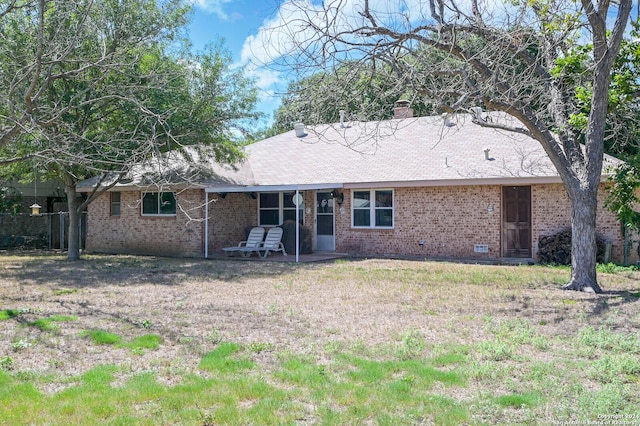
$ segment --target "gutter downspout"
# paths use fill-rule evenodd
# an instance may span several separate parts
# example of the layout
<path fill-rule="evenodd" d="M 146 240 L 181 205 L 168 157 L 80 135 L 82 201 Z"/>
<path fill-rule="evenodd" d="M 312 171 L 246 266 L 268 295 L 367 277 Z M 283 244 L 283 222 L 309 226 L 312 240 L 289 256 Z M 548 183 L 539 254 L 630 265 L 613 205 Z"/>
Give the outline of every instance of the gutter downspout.
<path fill-rule="evenodd" d="M 209 231 L 208 225 L 209 223 L 209 214 L 208 210 L 209 200 L 209 193 L 205 191 L 205 226 L 204 245 L 205 243 L 204 252 L 204 259 L 208 258 L 208 251 Z"/>
<path fill-rule="evenodd" d="M 299 263 L 299 229 L 300 225 L 299 218 L 299 207 L 296 203 L 296 256 L 296 263 Z M 295 196 L 296 200 L 298 199 L 299 195 L 299 191 L 300 190 L 296 189 Z"/>

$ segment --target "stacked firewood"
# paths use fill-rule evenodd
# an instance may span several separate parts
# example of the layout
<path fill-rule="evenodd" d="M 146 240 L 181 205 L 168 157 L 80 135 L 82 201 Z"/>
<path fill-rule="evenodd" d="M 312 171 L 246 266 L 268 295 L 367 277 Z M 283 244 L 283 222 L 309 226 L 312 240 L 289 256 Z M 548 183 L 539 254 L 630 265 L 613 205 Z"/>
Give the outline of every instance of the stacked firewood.
<path fill-rule="evenodd" d="M 555 234 L 540 237 L 538 244 L 538 259 L 540 263 L 551 264 L 571 265 L 571 228 L 567 228 Z M 600 236 L 596 236 L 597 252 L 597 262 L 603 263 L 605 260 L 606 240 Z"/>

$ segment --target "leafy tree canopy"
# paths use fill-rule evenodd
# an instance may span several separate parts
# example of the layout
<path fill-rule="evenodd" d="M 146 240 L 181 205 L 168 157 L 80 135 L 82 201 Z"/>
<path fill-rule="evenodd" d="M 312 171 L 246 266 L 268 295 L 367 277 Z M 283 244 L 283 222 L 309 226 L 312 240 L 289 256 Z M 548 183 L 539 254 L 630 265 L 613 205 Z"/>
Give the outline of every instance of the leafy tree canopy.
<path fill-rule="evenodd" d="M 235 163 L 243 157 L 237 139 L 247 132 L 246 125 L 258 116 L 254 109 L 257 93 L 252 81 L 245 77 L 241 69 L 230 70 L 231 56 L 220 41 L 199 52 L 194 52 L 183 34 L 188 18 L 189 6 L 182 0 L 107 0 L 99 2 L 88 0 L 32 0 L 10 3 L 0 14 L 0 129 L 0 164 L 4 164 L 4 173 L 29 178 L 36 167 L 41 177 L 58 179 L 65 185 L 71 218 L 69 234 L 71 243 L 75 216 L 108 186 L 98 185 L 83 203 L 77 204 L 76 183 L 91 176 L 103 176 L 101 183 L 115 184 L 136 166 L 144 163 L 155 164 L 158 170 L 165 170 L 167 165 L 159 163 L 166 154 L 179 155 L 189 163 L 210 159 L 223 163 Z M 78 257 L 77 248 L 70 244 L 69 256 Z"/>

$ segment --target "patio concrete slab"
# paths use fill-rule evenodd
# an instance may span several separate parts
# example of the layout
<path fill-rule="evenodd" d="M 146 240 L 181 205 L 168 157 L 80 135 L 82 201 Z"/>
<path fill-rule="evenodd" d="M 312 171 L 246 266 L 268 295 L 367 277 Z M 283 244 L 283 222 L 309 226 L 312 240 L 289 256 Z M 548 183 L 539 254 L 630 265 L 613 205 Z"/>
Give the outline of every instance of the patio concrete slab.
<path fill-rule="evenodd" d="M 267 258 L 263 259 L 256 254 L 254 254 L 250 257 L 242 257 L 239 253 L 229 257 L 222 251 L 215 251 L 209 253 L 208 259 L 212 259 L 244 261 L 280 262 L 296 262 L 296 257 L 295 253 L 285 256 L 281 253 L 271 253 Z M 319 251 L 311 254 L 299 254 L 299 262 L 304 263 L 328 261 L 348 257 L 347 253 L 323 252 Z"/>

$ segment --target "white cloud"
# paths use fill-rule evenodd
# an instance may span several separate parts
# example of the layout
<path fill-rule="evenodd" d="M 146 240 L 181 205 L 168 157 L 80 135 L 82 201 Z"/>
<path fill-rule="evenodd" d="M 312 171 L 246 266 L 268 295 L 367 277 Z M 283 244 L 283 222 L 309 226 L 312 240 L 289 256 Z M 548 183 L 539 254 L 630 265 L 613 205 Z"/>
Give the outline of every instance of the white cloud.
<path fill-rule="evenodd" d="M 241 54 L 241 62 L 258 64 L 263 65 L 272 63 L 276 60 L 284 55 L 289 50 L 297 32 L 302 30 L 298 27 L 306 20 L 305 11 L 309 11 L 313 14 L 317 9 L 309 2 L 305 0 L 289 0 L 281 4 L 279 9 L 275 16 L 270 19 L 264 21 L 256 34 L 248 37 L 244 43 Z"/>
<path fill-rule="evenodd" d="M 229 20 L 229 16 L 224 10 L 223 6 L 226 4 L 231 2 L 233 0 L 190 0 L 191 3 L 205 11 L 216 15 L 223 20 Z"/>
<path fill-rule="evenodd" d="M 272 87 L 277 84 L 282 82 L 280 75 L 277 71 L 265 68 L 257 68 L 253 69 L 249 69 L 247 74 L 256 80 L 256 84 L 258 88 L 262 90 L 266 90 Z"/>
<path fill-rule="evenodd" d="M 283 69 L 292 63 L 313 67 L 316 62 L 322 60 L 319 56 L 326 52 L 322 49 L 331 49 L 333 42 L 322 45 L 323 33 L 341 34 L 342 41 L 361 37 L 353 33 L 355 29 L 369 23 L 363 15 L 365 0 L 283 0 L 273 17 L 264 21 L 258 31 L 246 39 L 242 49 L 240 62 L 243 64 L 252 63 L 260 65 L 278 65 Z M 422 0 L 369 0 L 369 10 L 376 22 L 401 32 L 408 31 L 426 23 L 434 23 L 430 10 L 430 2 Z M 514 25 L 513 19 L 517 20 L 526 18 L 526 14 L 520 16 L 512 6 L 500 0 L 479 0 L 476 4 L 484 16 L 485 23 L 493 23 L 497 26 Z M 455 22 L 473 21 L 471 0 L 463 0 L 451 1 L 445 0 L 443 13 L 446 19 Z M 349 55 L 349 47 L 344 43 L 339 48 L 344 49 L 343 54 Z M 314 28 L 311 24 L 318 24 L 321 28 Z M 309 54 L 305 57 L 293 56 L 302 54 Z"/>
<path fill-rule="evenodd" d="M 267 67 L 257 67 L 252 64 L 245 65 L 245 75 L 255 80 L 255 84 L 259 91 L 259 102 L 272 102 L 279 97 L 278 93 L 283 91 L 286 87 L 287 82 L 278 71 Z"/>
<path fill-rule="evenodd" d="M 284 0 L 273 17 L 264 21 L 258 31 L 245 40 L 241 54 L 241 64 L 252 63 L 261 65 L 274 64 L 295 52 L 310 51 L 314 53 L 315 49 L 305 49 L 310 46 L 320 49 L 317 41 L 321 39 L 322 28 L 314 29 L 308 23 L 317 23 L 321 25 L 330 25 L 330 31 L 334 33 L 340 32 L 345 34 L 364 24 L 365 19 L 361 14 L 364 10 L 364 0 L 325 0 L 323 4 L 313 0 Z M 377 21 L 392 26 L 403 26 L 424 19 L 429 3 L 422 0 L 409 0 L 389 2 L 388 0 L 370 0 L 370 9 L 374 14 Z M 314 57 L 308 57 L 309 65 L 313 65 Z"/>
<path fill-rule="evenodd" d="M 302 50 L 301 47 L 319 37 L 315 30 L 308 26 L 308 22 L 320 22 L 326 20 L 325 13 L 336 13 L 335 9 L 330 9 L 330 2 L 325 2 L 325 6 L 329 6 L 329 12 L 324 11 L 322 5 L 314 4 L 314 0 L 287 0 L 282 3 L 274 16 L 264 21 L 256 33 L 246 38 L 243 45 L 239 62 L 235 66 L 244 66 L 248 75 L 256 79 L 256 83 L 261 92 L 261 100 L 275 99 L 278 93 L 284 92 L 288 81 L 289 74 L 294 75 L 301 70 L 288 67 L 288 57 L 294 52 Z M 345 30 L 362 21 L 362 17 L 358 14 L 362 9 L 363 0 L 348 0 L 341 2 L 340 12 L 336 14 L 335 27 Z M 374 6 L 390 14 L 391 10 L 387 0 L 373 0 Z M 310 58 L 309 66 L 313 67 L 314 58 Z"/>
<path fill-rule="evenodd" d="M 264 20 L 257 31 L 244 40 L 239 61 L 235 66 L 244 66 L 248 74 L 255 78 L 263 99 L 285 92 L 287 82 L 300 76 L 320 69 L 332 59 L 330 49 L 334 48 L 341 49 L 340 59 L 361 55 L 362 51 L 352 50 L 349 42 L 359 37 L 352 31 L 368 22 L 363 15 L 365 0 L 281 0 L 277 11 L 270 17 Z M 521 23 L 525 26 L 530 15 L 502 0 L 460 0 L 454 1 L 444 0 L 444 19 L 462 23 L 466 20 L 474 21 L 471 4 L 475 3 L 487 22 L 498 27 L 513 26 Z M 401 32 L 433 21 L 430 11 L 430 2 L 423 0 L 369 0 L 370 11 L 377 22 Z M 232 0 L 190 0 L 195 3 L 207 5 L 223 13 L 222 6 Z M 323 34 L 325 30 L 329 33 L 342 35 L 346 43 L 336 44 L 333 40 L 323 44 Z M 574 3 L 567 0 L 568 5 Z M 314 28 L 316 24 L 321 28 Z"/>

